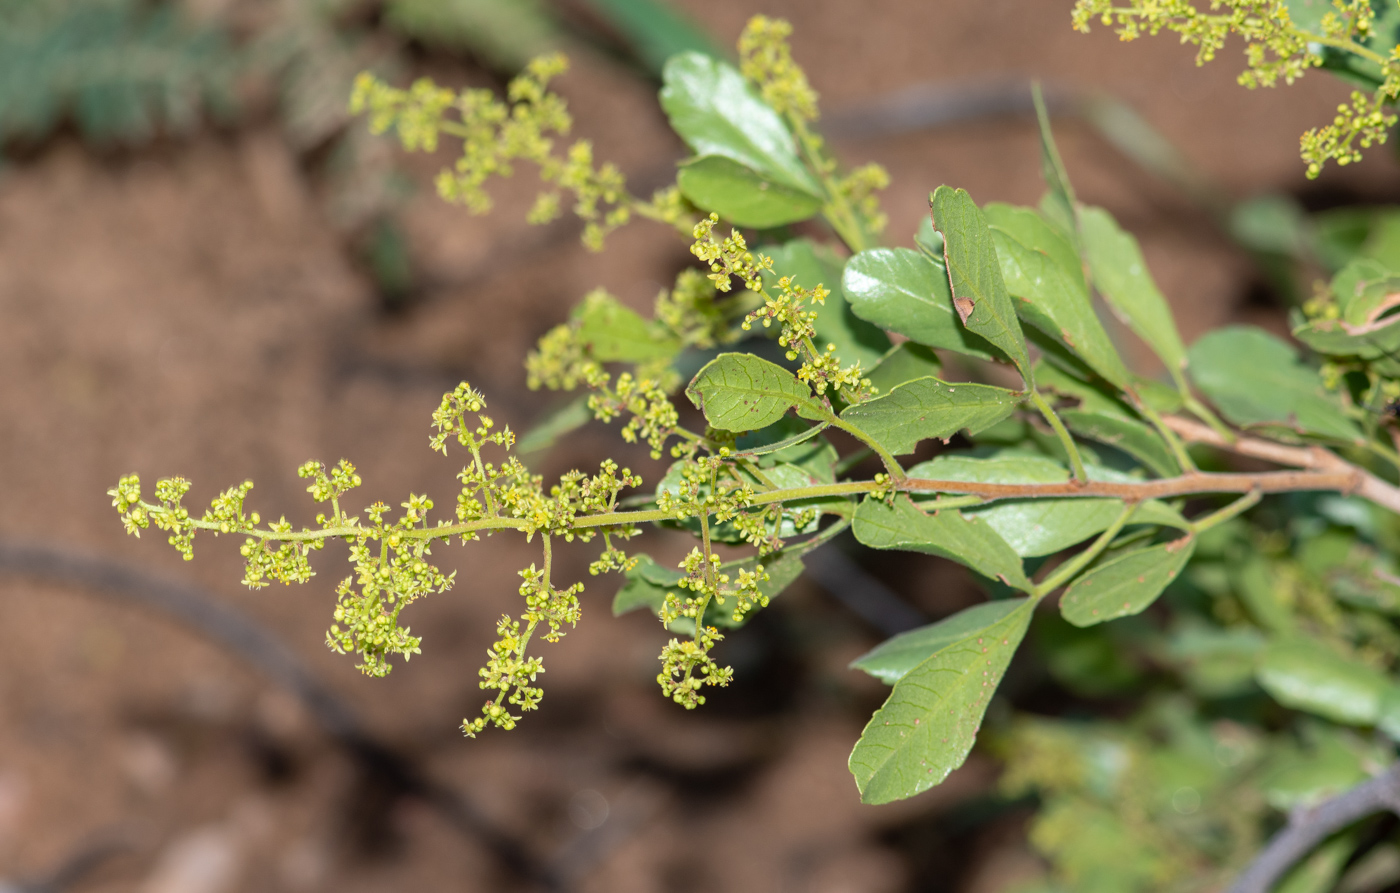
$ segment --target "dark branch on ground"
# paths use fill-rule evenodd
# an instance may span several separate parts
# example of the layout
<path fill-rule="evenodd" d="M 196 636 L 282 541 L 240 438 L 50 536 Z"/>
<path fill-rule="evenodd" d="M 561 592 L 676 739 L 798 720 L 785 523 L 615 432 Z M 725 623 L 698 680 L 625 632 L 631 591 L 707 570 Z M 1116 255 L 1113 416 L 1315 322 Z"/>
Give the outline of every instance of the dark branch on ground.
<path fill-rule="evenodd" d="M 494 823 L 460 793 L 431 778 L 406 757 L 374 737 L 362 726 L 351 707 L 318 681 L 290 649 L 243 614 L 198 587 L 159 578 L 114 561 L 42 546 L 0 542 L 0 572 L 73 587 L 124 605 L 142 608 L 177 622 L 237 656 L 275 684 L 299 699 L 326 734 L 349 753 L 364 772 L 382 783 L 397 796 L 414 797 L 431 806 L 461 832 L 481 842 L 507 872 L 552 891 L 562 888 L 555 871 L 531 854 L 523 842 Z"/>
<path fill-rule="evenodd" d="M 1379 812 L 1387 811 L 1400 815 L 1400 761 L 1381 774 L 1313 807 L 1294 811 L 1284 828 L 1276 835 L 1230 888 L 1229 893 L 1268 893 L 1281 878 L 1320 843 L 1335 833 L 1362 819 Z"/>

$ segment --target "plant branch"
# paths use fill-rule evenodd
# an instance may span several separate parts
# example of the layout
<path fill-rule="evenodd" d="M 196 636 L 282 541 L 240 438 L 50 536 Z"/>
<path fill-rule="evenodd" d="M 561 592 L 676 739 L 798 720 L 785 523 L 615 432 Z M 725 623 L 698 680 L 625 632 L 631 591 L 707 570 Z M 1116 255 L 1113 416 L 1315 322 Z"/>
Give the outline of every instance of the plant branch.
<path fill-rule="evenodd" d="M 1304 470 L 1239 473 L 1189 473 L 1170 478 L 1123 482 L 1072 480 L 1047 483 L 998 483 L 908 478 L 886 481 L 854 481 L 776 489 L 754 494 L 749 505 L 762 505 L 814 498 L 857 495 L 879 491 L 960 494 L 975 498 L 965 502 L 1045 498 L 1112 498 L 1130 502 L 1213 493 L 1332 491 L 1361 496 L 1400 514 L 1400 489 L 1320 448 L 1306 449 L 1241 438 L 1231 447 L 1245 455 L 1267 453 L 1281 464 L 1306 465 Z M 526 531 L 539 528 L 526 519 L 496 517 L 423 528 L 332 527 L 310 530 L 280 532 L 266 529 L 230 531 L 231 535 L 243 535 L 271 542 L 307 542 L 364 537 L 444 540 L 476 532 L 509 529 Z M 676 519 L 675 512 L 652 509 L 615 511 L 574 517 L 562 532 L 654 522 Z M 194 519 L 194 528 L 219 532 L 219 523 Z M 164 506 L 141 503 L 151 513 L 166 512 Z M 1169 420 L 1181 432 L 1180 419 Z"/>
<path fill-rule="evenodd" d="M 1276 835 L 1229 889 L 1229 893 L 1267 893 L 1286 872 L 1326 838 L 1359 820 L 1380 811 L 1389 811 L 1400 816 L 1400 761 L 1381 774 L 1311 808 L 1295 810 L 1286 826 Z"/>
<path fill-rule="evenodd" d="M 1065 451 L 1072 468 L 1075 480 L 1079 482 L 1087 482 L 1088 478 L 1081 457 L 1072 437 L 1054 410 L 1038 391 L 1033 386 L 1030 390 L 1030 399 L 1035 406 L 1050 425 Z"/>
<path fill-rule="evenodd" d="M 1309 469 L 1321 472 L 1348 472 L 1356 479 L 1353 485 L 1343 489 L 1348 495 L 1357 495 L 1393 512 L 1400 513 L 1400 489 L 1320 446 L 1292 446 L 1258 438 L 1235 435 L 1233 442 L 1207 426 L 1178 417 L 1167 417 L 1163 420 L 1187 441 L 1208 444 L 1237 454 L 1261 459 L 1283 465 Z"/>

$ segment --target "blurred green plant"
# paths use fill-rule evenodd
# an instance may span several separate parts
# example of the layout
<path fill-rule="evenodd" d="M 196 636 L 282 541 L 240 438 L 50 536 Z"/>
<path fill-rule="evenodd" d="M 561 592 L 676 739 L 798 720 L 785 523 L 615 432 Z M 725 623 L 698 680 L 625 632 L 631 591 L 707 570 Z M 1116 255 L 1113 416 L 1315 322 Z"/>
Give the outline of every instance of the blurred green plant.
<path fill-rule="evenodd" d="M 227 119 L 235 109 L 235 82 L 239 72 L 239 57 L 221 28 L 189 24 L 169 5 L 150 6 L 135 0 L 3 0 L 0 4 L 0 147 L 18 141 L 40 143 L 65 121 L 73 123 L 85 139 L 101 144 L 145 142 L 163 130 L 185 132 L 197 126 L 206 113 Z"/>
<path fill-rule="evenodd" d="M 691 709 L 735 676 L 715 647 L 803 573 L 803 556 L 848 530 L 867 548 L 933 554 L 967 567 L 989 590 L 986 602 L 887 640 L 852 664 L 892 688 L 856 743 L 848 764 L 865 803 L 909 798 L 944 781 L 982 737 L 1005 762 L 1004 793 L 1038 803 L 1030 838 L 1048 861 L 1042 891 L 1218 890 L 1234 876 L 1233 891 L 1378 889 L 1400 878 L 1393 833 L 1375 814 L 1400 811 L 1400 630 L 1400 486 L 1400 260 L 1388 246 L 1389 215 L 1282 224 L 1257 206 L 1237 211 L 1239 232 L 1282 253 L 1314 251 L 1336 274 L 1293 314 L 1293 343 L 1250 326 L 1221 327 L 1186 345 L 1133 237 L 1105 210 L 1079 202 L 1038 99 L 1045 195 L 1038 208 L 976 203 L 965 191 L 942 185 L 930 195 L 931 217 L 901 248 L 881 246 L 880 168 L 840 169 L 816 131 L 818 99 L 788 50 L 786 23 L 756 16 L 740 36 L 737 66 L 696 51 L 666 62 L 660 105 L 692 153 L 671 187 L 643 199 L 584 142 L 561 145 L 572 121 L 549 82 L 566 68 L 560 55 L 541 56 L 508 85 L 505 98 L 418 82 L 402 90 L 366 74 L 357 81 L 352 106 L 411 151 L 460 140 L 461 153 L 438 181 L 444 197 L 484 213 L 487 185 L 523 161 L 537 166 L 545 187 L 529 218 L 543 223 L 569 194 L 591 248 L 637 216 L 681 232 L 698 262 L 658 296 L 650 318 L 595 290 L 525 360 L 530 387 L 581 393 L 534 435 L 544 443 L 588 419 L 620 423 L 622 439 L 673 461 L 653 488 L 613 459 L 548 485 L 511 452 L 516 436 L 487 416 L 485 399 L 463 382 L 433 413 L 432 449 L 456 441 L 465 459 L 451 515 L 434 516 L 434 499 L 411 493 L 398 514 L 379 502 L 354 515 L 345 500 L 362 481 L 350 462 L 299 469 L 323 510 L 311 526 L 266 522 L 244 507 L 252 482 L 225 491 L 199 516 L 182 505 L 190 483 L 162 478 L 151 501 L 133 474 L 109 491 L 129 533 L 158 528 L 187 559 L 200 532 L 242 536 L 248 586 L 306 581 L 312 553 L 334 540 L 348 543 L 351 572 L 339 585 L 327 644 L 377 677 L 421 648 L 401 612 L 455 582 L 432 563 L 431 548 L 514 530 L 540 539 L 541 560 L 520 571 L 521 612 L 501 617 L 480 683 L 489 699 L 462 729 L 511 728 L 544 697 L 534 640 L 556 641 L 580 620 L 582 583 L 556 583 L 555 547 L 580 540 L 601 547 L 589 573 L 624 575 L 613 612 L 650 609 L 671 637 L 660 650 L 662 694 Z M 1046 717 L 989 707 L 1026 638 L 1048 675 L 1099 718 Z M 1137 375 L 1122 358 L 1094 306 L 1095 293 L 1163 365 L 1162 381 Z M 674 569 L 625 548 L 648 524 L 689 531 L 699 542 Z M 1207 46 L 1233 24 L 1281 34 L 1234 11 L 1189 33 Z"/>

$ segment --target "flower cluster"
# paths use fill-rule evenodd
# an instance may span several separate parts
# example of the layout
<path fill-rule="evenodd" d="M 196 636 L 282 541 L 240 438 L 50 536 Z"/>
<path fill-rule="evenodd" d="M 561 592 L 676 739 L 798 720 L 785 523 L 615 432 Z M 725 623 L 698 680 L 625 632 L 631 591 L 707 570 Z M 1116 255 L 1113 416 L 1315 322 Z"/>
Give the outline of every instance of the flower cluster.
<path fill-rule="evenodd" d="M 1389 131 L 1397 122 L 1397 115 L 1385 107 L 1395 96 L 1382 89 L 1373 98 L 1359 91 L 1352 92 L 1349 104 L 1338 104 L 1338 113 L 1331 124 L 1310 130 L 1300 137 L 1301 156 L 1308 166 L 1307 173 L 1310 178 L 1316 177 L 1327 160 L 1334 159 L 1339 166 L 1361 161 L 1361 150 L 1386 141 Z"/>
<path fill-rule="evenodd" d="M 1311 69 L 1325 64 L 1327 54 L 1349 54 L 1375 77 L 1376 87 L 1370 96 L 1357 90 L 1329 125 L 1307 131 L 1300 139 L 1300 150 L 1310 179 L 1318 176 L 1328 159 L 1343 165 L 1360 160 L 1361 150 L 1385 141 L 1388 130 L 1397 118 L 1384 108 L 1400 97 L 1400 58 L 1393 49 L 1388 59 L 1367 44 L 1376 16 L 1371 0 L 1333 0 L 1331 9 L 1300 23 L 1297 8 L 1284 0 L 1211 0 L 1209 13 L 1200 11 L 1190 0 L 1130 0 L 1122 5 L 1112 0 L 1077 0 L 1072 19 L 1076 29 L 1087 32 L 1093 19 L 1114 27 L 1122 40 L 1132 40 L 1144 34 L 1156 35 L 1164 28 L 1180 34 L 1182 41 L 1197 46 L 1197 65 L 1212 60 L 1232 33 L 1245 40 L 1247 69 L 1237 79 L 1245 88 L 1270 87 L 1280 83 L 1291 84 Z"/>
<path fill-rule="evenodd" d="M 731 575 L 721 572 L 721 558 L 711 551 L 706 555 L 695 547 L 678 566 L 685 572 L 677 586 L 694 594 L 688 597 L 669 592 L 660 612 L 660 620 L 668 627 L 680 618 L 688 618 L 694 623 L 695 633 L 691 640 L 672 639 L 664 646 L 660 656 L 662 669 L 657 678 L 664 694 L 687 709 L 693 709 L 706 701 L 700 691 L 705 685 L 725 687 L 732 679 L 733 668 L 720 666 L 710 655 L 711 650 L 723 637 L 716 628 L 705 623 L 706 610 L 712 604 L 723 606 L 727 598 L 734 597 L 732 619 L 737 622 L 757 606 L 762 608 L 768 604 L 768 598 L 759 587 L 769 579 L 761 564 L 750 570 L 741 570 L 731 586 Z"/>
<path fill-rule="evenodd" d="M 815 121 L 819 116 L 816 92 L 812 89 L 802 68 L 794 61 L 787 41 L 793 31 L 789 22 L 760 15 L 750 19 L 739 38 L 740 72 L 748 79 L 756 84 L 765 102 L 780 114 L 807 122 Z"/>
<path fill-rule="evenodd" d="M 752 486 L 734 473 L 734 468 L 725 461 L 723 449 L 720 455 L 702 456 L 679 463 L 679 481 L 673 486 L 663 486 L 657 490 L 657 508 L 679 520 L 694 517 L 713 516 L 717 524 L 735 519 L 752 504 L 754 493 Z M 727 476 L 724 480 L 719 479 L 721 471 Z"/>
<path fill-rule="evenodd" d="M 685 269 L 677 277 L 673 287 L 658 294 L 654 307 L 654 318 L 663 325 L 687 346 L 705 350 L 733 340 L 725 314 L 715 301 L 717 290 L 713 282 L 697 270 Z"/>
<path fill-rule="evenodd" d="M 719 214 L 712 213 L 696 223 L 693 229 L 693 243 L 690 249 L 694 255 L 709 266 L 711 273 L 707 275 L 719 292 L 729 292 L 732 286 L 731 277 L 737 277 L 752 291 L 762 291 L 761 273 L 772 271 L 772 258 L 751 253 L 742 234 L 733 229 L 728 237 L 721 240 L 714 238 L 714 228 L 719 222 Z"/>
<path fill-rule="evenodd" d="M 851 232 L 841 224 L 854 225 L 856 231 L 876 235 L 883 231 L 887 220 L 874 193 L 889 186 L 889 177 L 883 167 L 873 163 L 857 168 L 844 177 L 837 176 L 837 161 L 830 156 L 820 135 L 807 126 L 819 118 L 818 98 L 802 68 L 793 60 L 788 40 L 793 29 L 789 23 L 759 15 L 752 18 L 739 37 L 740 72 L 754 84 L 765 101 L 789 122 L 810 166 L 821 176 L 832 200 L 826 211 L 840 230 Z"/>
<path fill-rule="evenodd" d="M 406 150 L 434 151 L 442 134 L 462 139 L 462 152 L 452 169 L 440 172 L 435 185 L 446 201 L 465 205 L 471 213 L 487 213 L 493 204 L 484 186 L 493 176 L 511 177 L 515 160 L 537 163 L 542 181 L 558 186 L 541 194 L 527 218 L 532 223 L 547 223 L 560 213 L 560 189 L 574 194 L 573 212 L 586 223 L 582 240 L 591 249 L 600 250 L 606 233 L 629 220 L 634 199 L 626 190 L 623 174 L 611 162 L 596 166 L 590 142 L 576 141 L 562 154 L 556 152 L 555 137 L 567 135 L 573 124 L 563 99 L 548 89 L 548 82 L 568 69 L 567 58 L 557 53 L 532 60 L 523 73 L 509 83 L 505 103 L 487 89 L 469 89 L 456 94 L 422 78 L 406 90 L 395 88 L 364 72 L 357 78 L 350 104 L 351 114 L 368 113 L 371 132 L 384 133 L 393 127 Z"/>

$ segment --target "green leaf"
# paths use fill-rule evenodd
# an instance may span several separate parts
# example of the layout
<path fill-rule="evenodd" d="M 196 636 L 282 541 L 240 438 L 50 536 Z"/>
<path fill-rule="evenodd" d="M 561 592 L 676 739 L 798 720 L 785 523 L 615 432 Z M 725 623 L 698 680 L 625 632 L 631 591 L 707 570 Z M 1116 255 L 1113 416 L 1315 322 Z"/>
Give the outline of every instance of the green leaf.
<path fill-rule="evenodd" d="M 770 183 L 806 193 L 820 200 L 824 190 L 799 158 L 793 137 L 779 115 L 756 94 L 733 66 L 692 50 L 670 58 L 664 68 L 660 100 L 672 127 L 698 156 L 722 156 L 750 169 Z"/>
<path fill-rule="evenodd" d="M 929 348 L 911 341 L 905 341 L 888 351 L 867 374 L 871 383 L 882 395 L 900 385 L 918 378 L 935 376 L 941 371 L 942 363 L 934 352 Z"/>
<path fill-rule="evenodd" d="M 1135 418 L 1134 411 L 1120 399 L 1120 394 L 1116 389 L 1094 376 L 1083 374 L 1083 370 L 1077 369 L 1072 370 L 1057 362 L 1047 353 L 1037 361 L 1035 371 L 1038 387 L 1042 392 L 1049 391 L 1080 401 L 1080 410 L 1125 418 Z"/>
<path fill-rule="evenodd" d="M 631 570 L 626 572 L 627 581 L 615 596 L 612 606 L 613 616 L 619 616 L 640 608 L 646 608 L 654 614 L 659 613 L 664 603 L 667 593 L 675 589 L 677 582 L 685 576 L 682 572 L 658 565 L 648 554 L 637 555 L 637 565 Z"/>
<path fill-rule="evenodd" d="M 1292 346 L 1255 327 L 1231 326 L 1212 331 L 1194 342 L 1190 352 L 1192 379 L 1228 420 L 1242 426 L 1265 424 L 1283 426 L 1297 432 L 1352 442 L 1361 439 L 1361 432 L 1332 395 L 1327 392 L 1317 372 L 1301 364 Z"/>
<path fill-rule="evenodd" d="M 1077 627 L 1087 627 L 1110 620 L 1139 613 L 1151 604 L 1179 574 L 1194 552 L 1195 537 L 1187 536 L 1175 541 L 1157 545 L 1127 553 L 1097 566 L 1077 579 L 1061 597 L 1060 610 L 1066 620 Z"/>
<path fill-rule="evenodd" d="M 896 635 L 852 662 L 849 668 L 861 670 L 889 685 L 894 684 L 916 666 L 956 642 L 1003 619 L 1009 614 L 1022 608 L 1022 599 L 1002 599 L 967 608 L 941 621 Z"/>
<path fill-rule="evenodd" d="M 576 430 L 586 424 L 594 418 L 593 412 L 588 408 L 588 399 L 586 395 L 581 395 L 548 414 L 521 437 L 516 450 L 522 454 L 533 454 L 553 447 L 560 438 Z"/>
<path fill-rule="evenodd" d="M 827 247 L 817 245 L 807 239 L 796 239 L 772 249 L 765 247 L 762 251 L 773 259 L 773 273 L 766 276 L 774 283 L 781 276 L 792 276 L 800 285 L 810 289 L 821 283 L 830 291 L 823 305 L 811 308 L 819 312 L 814 324 L 816 347 L 824 350 L 827 344 L 834 344 L 844 366 L 860 360 L 863 369 L 873 368 L 891 348 L 891 341 L 883 330 L 856 315 L 849 303 L 842 284 L 844 260 Z"/>
<path fill-rule="evenodd" d="M 1131 389 L 1131 377 L 1094 310 L 1077 258 L 1070 246 L 1031 209 L 1013 209 L 1014 214 L 1006 213 L 997 215 L 1015 231 L 993 224 L 992 232 L 1006 287 L 1015 299 L 1016 310 L 1022 319 L 1062 344 L 1100 376 L 1121 389 Z"/>
<path fill-rule="evenodd" d="M 822 208 L 822 200 L 806 191 L 769 180 L 745 165 L 721 155 L 704 155 L 681 164 L 677 177 L 677 184 L 681 192 L 689 201 L 702 210 L 715 212 L 737 226 L 767 229 L 804 220 L 815 215 Z"/>
<path fill-rule="evenodd" d="M 1020 400 L 1016 392 L 992 386 L 966 383 L 947 383 L 931 376 L 904 383 L 883 396 L 848 408 L 841 413 L 841 419 L 857 427 L 895 455 L 911 453 L 920 441 L 931 438 L 946 439 L 964 429 L 973 435 L 1009 416 Z"/>
<path fill-rule="evenodd" d="M 589 294 L 572 314 L 579 325 L 576 336 L 587 348 L 591 357 L 601 362 L 643 362 L 670 359 L 678 353 L 681 347 L 680 341 L 623 304 L 614 297 L 599 290 Z"/>
<path fill-rule="evenodd" d="M 865 803 L 879 804 L 913 796 L 942 782 L 951 771 L 961 766 L 970 751 L 991 698 L 1026 631 L 1035 603 L 1033 599 L 1020 599 L 1015 609 L 993 623 L 974 629 L 908 671 L 895 685 L 887 701 L 872 717 L 852 753 L 848 764 Z"/>
<path fill-rule="evenodd" d="M 1079 211 L 1079 225 L 1085 253 L 1096 287 L 1114 311 L 1156 354 L 1167 368 L 1175 373 L 1183 368 L 1187 356 L 1168 304 L 1151 277 L 1136 239 L 1121 229 L 1111 215 L 1101 208 L 1085 207 Z"/>
<path fill-rule="evenodd" d="M 1270 757 L 1264 767 L 1261 788 L 1270 805 L 1283 812 L 1314 807 L 1322 801 L 1345 791 L 1366 778 L 1366 759 L 1356 746 L 1355 739 L 1340 728 L 1312 725 L 1307 728 L 1310 746 L 1302 747 L 1292 743 L 1282 743 Z"/>
<path fill-rule="evenodd" d="M 991 201 L 982 210 L 990 227 L 1001 230 L 1027 248 L 1047 255 L 1064 274 L 1070 278 L 1077 289 L 1088 294 L 1081 257 L 1064 233 L 1046 219 L 1043 213 L 1032 208 Z"/>
<path fill-rule="evenodd" d="M 962 510 L 967 517 L 983 520 L 1020 556 L 1028 557 L 1052 554 L 1091 537 L 1107 528 L 1122 511 L 1122 501 L 1114 499 L 1076 498 L 1002 499 L 989 505 Z M 995 483 L 1060 483 L 1070 479 L 1064 466 L 1043 456 L 1007 452 L 990 458 L 976 458 L 959 454 L 945 454 L 910 468 L 907 475 L 919 479 Z M 1103 479 L 1103 469 L 1091 468 L 1089 477 Z"/>
<path fill-rule="evenodd" d="M 687 388 L 686 394 L 697 408 L 701 409 L 710 425 L 721 430 L 737 432 L 755 431 L 776 422 L 788 409 L 796 407 L 805 418 L 821 418 L 825 410 L 813 397 L 809 388 L 786 369 L 750 354 L 727 353 L 721 355 L 702 368 Z"/>
<path fill-rule="evenodd" d="M 1277 701 L 1287 707 L 1312 713 L 1341 724 L 1367 726 L 1375 725 L 1380 717 L 1383 698 L 1394 687 L 1383 673 L 1357 661 L 1342 656 L 1316 641 L 1304 638 L 1285 638 L 1271 643 L 1263 653 L 1256 671 L 1256 680 Z"/>
<path fill-rule="evenodd" d="M 1034 386 L 1025 340 L 1014 307 L 1003 280 L 995 246 L 983 215 L 966 191 L 941 185 L 931 196 L 933 225 L 944 237 L 945 264 L 948 273 L 954 307 L 965 326 L 998 347 L 1014 362 L 1028 386 Z"/>
<path fill-rule="evenodd" d="M 1120 416 L 1077 410 L 1059 410 L 1060 417 L 1072 432 L 1122 450 L 1140 461 L 1158 476 L 1167 477 L 1178 475 L 1181 470 L 1169 447 L 1155 430 L 1144 423 Z"/>
<path fill-rule="evenodd" d="M 987 577 L 1001 580 L 1009 586 L 1027 591 L 1031 588 L 1018 555 L 991 525 L 976 518 L 969 518 L 954 508 L 926 514 L 905 497 L 896 497 L 891 505 L 879 499 L 865 498 L 857 509 L 853 524 L 854 535 L 863 545 L 879 549 L 898 549 L 942 556 L 969 567 Z"/>
<path fill-rule="evenodd" d="M 926 346 L 946 349 L 983 359 L 992 359 L 1002 355 L 994 346 L 962 326 L 956 315 L 945 269 L 922 253 L 904 248 L 877 248 L 860 252 L 848 261 L 842 279 L 845 293 L 856 316 L 884 329 L 896 332 Z"/>

